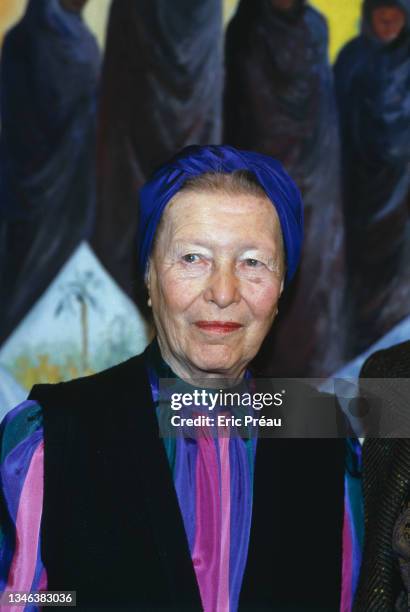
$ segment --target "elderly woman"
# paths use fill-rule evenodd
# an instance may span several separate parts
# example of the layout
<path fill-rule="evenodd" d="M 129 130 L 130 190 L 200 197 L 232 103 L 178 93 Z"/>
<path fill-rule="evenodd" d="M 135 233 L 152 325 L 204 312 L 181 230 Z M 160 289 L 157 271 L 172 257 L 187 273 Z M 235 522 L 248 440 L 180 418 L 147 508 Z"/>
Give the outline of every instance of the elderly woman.
<path fill-rule="evenodd" d="M 296 271 L 302 236 L 302 206 L 299 191 L 279 163 L 269 157 L 224 146 L 189 147 L 159 170 L 140 193 L 140 266 L 145 279 L 158 336 L 144 353 L 102 373 L 59 385 L 34 387 L 29 400 L 10 412 L 3 425 L 1 467 L 3 541 L 0 556 L 0 588 L 7 590 L 76 590 L 79 609 L 160 609 L 221 611 L 323 608 L 337 610 L 340 602 L 343 510 L 344 440 L 247 439 L 240 437 L 159 438 L 158 428 L 159 379 L 229 378 L 235 383 L 249 376 L 249 366 L 276 316 L 278 299 Z"/>

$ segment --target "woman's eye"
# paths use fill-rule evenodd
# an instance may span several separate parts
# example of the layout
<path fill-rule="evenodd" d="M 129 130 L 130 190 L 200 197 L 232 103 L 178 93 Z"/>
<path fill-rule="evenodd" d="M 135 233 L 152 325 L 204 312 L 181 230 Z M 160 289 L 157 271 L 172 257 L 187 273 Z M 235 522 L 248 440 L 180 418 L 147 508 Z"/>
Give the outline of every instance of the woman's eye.
<path fill-rule="evenodd" d="M 252 258 L 248 258 L 245 260 L 245 264 L 250 267 L 257 267 L 262 264 L 260 261 Z"/>
<path fill-rule="evenodd" d="M 195 263 L 200 260 L 200 255 L 194 253 L 191 253 L 184 255 L 182 258 L 183 261 L 187 263 Z"/>

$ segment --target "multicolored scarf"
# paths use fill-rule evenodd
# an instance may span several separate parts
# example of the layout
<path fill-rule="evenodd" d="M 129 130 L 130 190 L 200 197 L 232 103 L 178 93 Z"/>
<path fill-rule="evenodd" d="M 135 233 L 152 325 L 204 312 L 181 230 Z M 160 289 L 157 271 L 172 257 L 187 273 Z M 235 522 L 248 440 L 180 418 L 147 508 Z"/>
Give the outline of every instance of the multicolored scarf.
<path fill-rule="evenodd" d="M 164 438 L 164 443 L 173 478 L 203 605 L 205 612 L 223 611 L 230 612 L 237 610 L 248 551 L 252 512 L 253 479 L 256 447 L 256 438 L 244 439 L 238 436 L 228 437 L 216 437 L 212 435 L 198 435 L 195 439 L 181 436 Z M 159 380 L 175 378 L 175 374 L 161 358 L 158 345 L 155 340 L 147 350 L 148 371 L 153 397 L 159 418 L 160 389 Z"/>

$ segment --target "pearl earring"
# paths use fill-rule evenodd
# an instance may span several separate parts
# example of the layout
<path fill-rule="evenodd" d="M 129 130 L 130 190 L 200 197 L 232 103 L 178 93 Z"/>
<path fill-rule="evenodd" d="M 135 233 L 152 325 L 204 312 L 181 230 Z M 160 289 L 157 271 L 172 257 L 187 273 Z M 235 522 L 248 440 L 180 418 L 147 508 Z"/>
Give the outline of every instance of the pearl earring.
<path fill-rule="evenodd" d="M 148 307 L 151 307 L 152 305 L 151 299 L 149 296 L 147 302 Z"/>

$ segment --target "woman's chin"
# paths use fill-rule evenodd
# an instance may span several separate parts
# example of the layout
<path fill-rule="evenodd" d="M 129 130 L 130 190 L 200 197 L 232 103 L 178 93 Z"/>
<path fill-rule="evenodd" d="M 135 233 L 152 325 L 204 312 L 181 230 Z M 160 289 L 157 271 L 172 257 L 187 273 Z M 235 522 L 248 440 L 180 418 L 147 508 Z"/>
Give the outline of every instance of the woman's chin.
<path fill-rule="evenodd" d="M 243 362 L 242 356 L 237 348 L 233 348 L 225 345 L 214 345 L 203 345 L 193 352 L 190 360 L 193 366 L 197 369 L 199 374 L 202 373 L 208 377 L 215 373 L 215 376 L 222 375 L 227 377 L 232 376 L 237 376 Z"/>

